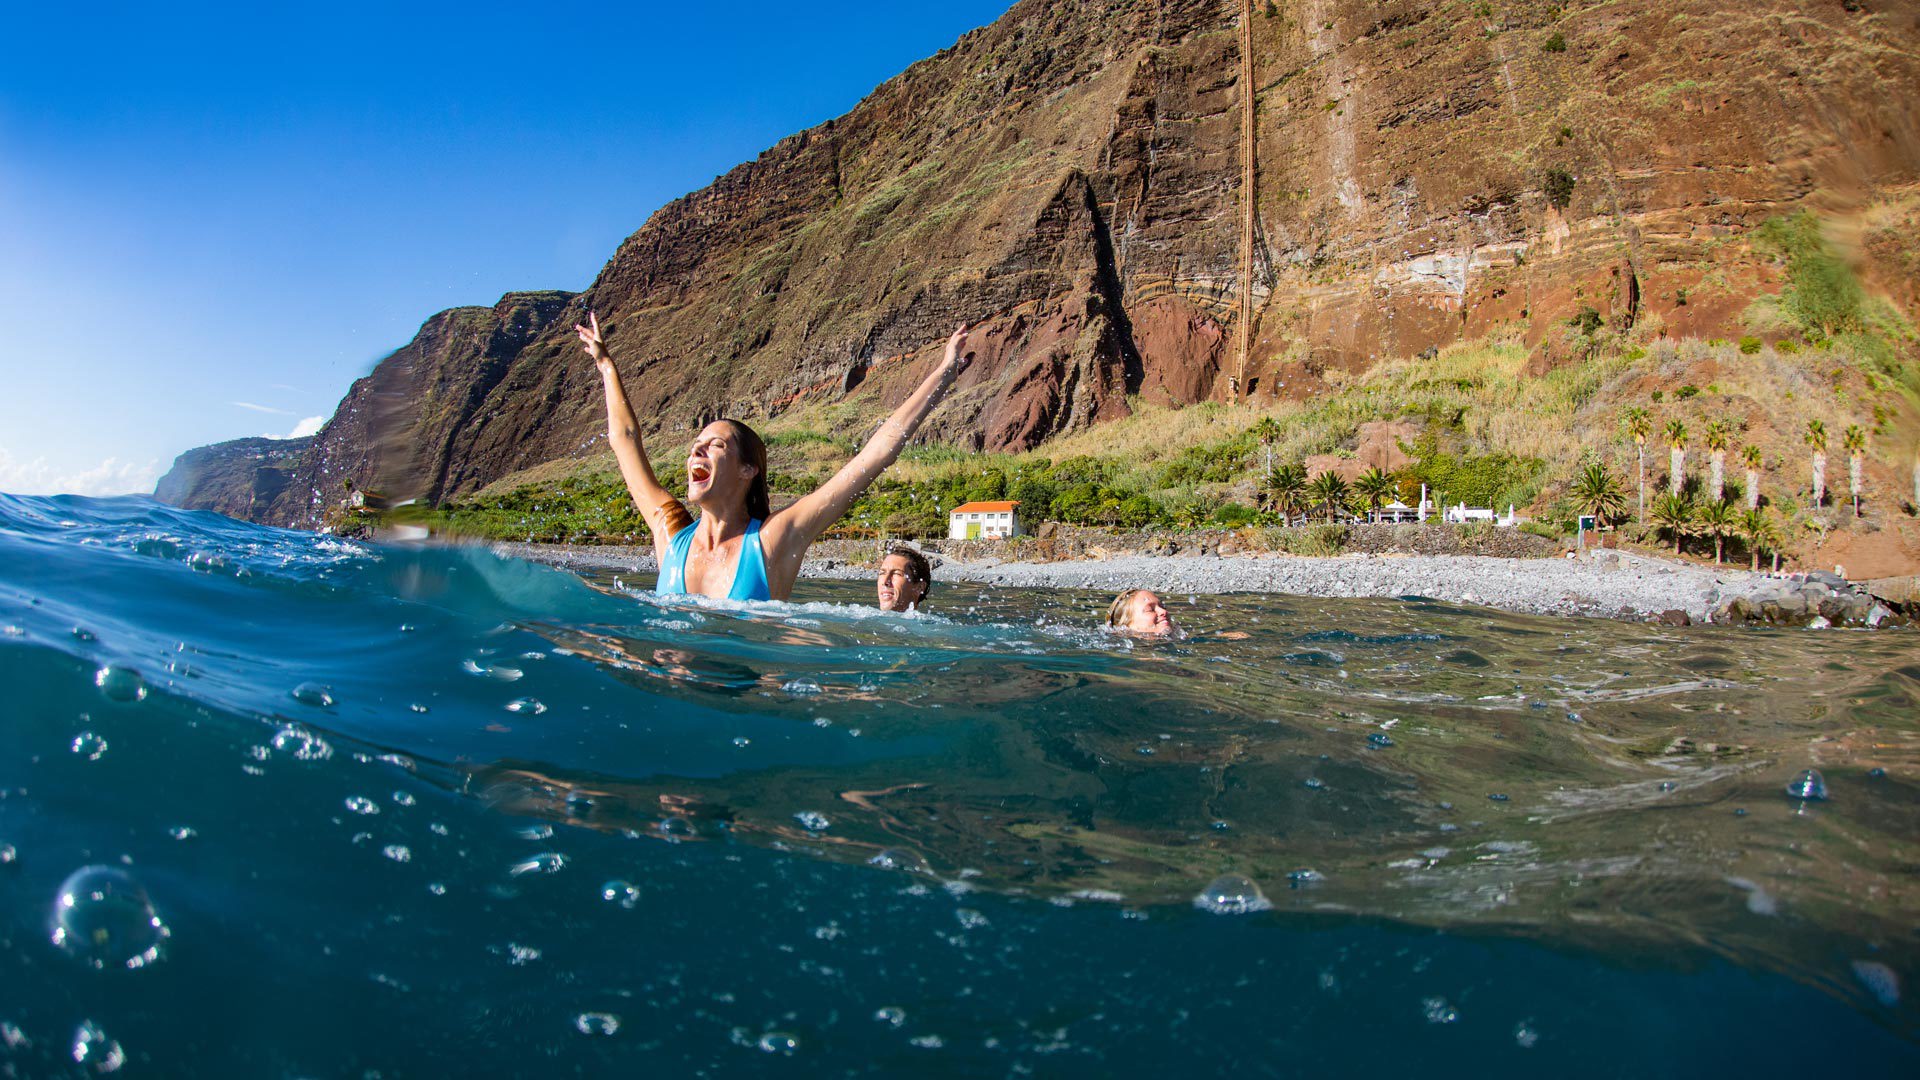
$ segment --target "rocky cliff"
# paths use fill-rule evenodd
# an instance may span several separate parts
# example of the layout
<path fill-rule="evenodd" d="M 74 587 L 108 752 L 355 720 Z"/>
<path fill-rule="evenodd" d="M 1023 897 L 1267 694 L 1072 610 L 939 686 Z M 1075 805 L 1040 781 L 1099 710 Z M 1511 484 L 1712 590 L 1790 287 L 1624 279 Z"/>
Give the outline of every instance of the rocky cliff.
<path fill-rule="evenodd" d="M 1239 4 L 1188 0 L 1030 1 L 882 85 L 849 114 L 788 138 L 699 191 L 663 207 L 623 243 L 586 293 L 511 294 L 494 307 L 445 311 L 358 384 L 272 494 L 250 496 L 246 517 L 311 526 L 343 480 L 439 501 L 540 463 L 598 451 L 604 425 L 597 381 L 568 330 L 589 309 L 599 312 L 639 413 L 674 434 L 721 413 L 755 419 L 811 408 L 841 426 L 870 422 L 914 384 L 955 322 L 984 319 L 977 359 L 930 424 L 929 437 L 979 449 L 1023 448 L 1127 412 L 1133 403 L 1317 394 L 1328 374 L 1498 330 L 1524 335 L 1546 366 L 1576 361 L 1558 349 L 1566 321 L 1587 309 L 1613 325 L 1687 336 L 1738 336 L 1750 301 L 1779 287 L 1778 267 L 1747 249 L 1746 234 L 1767 217 L 1804 206 L 1861 233 L 1862 271 L 1911 304 L 1912 244 L 1882 235 L 1888 206 L 1912 208 L 1920 181 L 1920 6 L 1888 0 L 1618 0 L 1562 3 L 1335 0 L 1254 3 L 1250 53 L 1241 50 Z M 1250 68 L 1256 115 L 1255 243 L 1240 244 L 1239 100 Z M 186 454 L 161 486 L 172 500 L 237 512 L 230 482 L 210 487 L 185 474 L 209 449 Z M 1244 370 L 1234 344 L 1242 254 L 1251 259 L 1252 344 Z"/>

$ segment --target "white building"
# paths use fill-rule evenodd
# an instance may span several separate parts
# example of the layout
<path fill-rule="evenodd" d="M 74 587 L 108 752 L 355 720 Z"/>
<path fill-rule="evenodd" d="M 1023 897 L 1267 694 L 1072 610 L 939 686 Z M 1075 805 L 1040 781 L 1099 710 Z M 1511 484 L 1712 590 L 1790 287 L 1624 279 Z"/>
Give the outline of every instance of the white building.
<path fill-rule="evenodd" d="M 949 515 L 949 539 L 968 539 L 999 538 L 1023 534 L 1016 510 L 1018 503 L 1014 501 L 979 501 L 965 503 L 953 509 Z"/>

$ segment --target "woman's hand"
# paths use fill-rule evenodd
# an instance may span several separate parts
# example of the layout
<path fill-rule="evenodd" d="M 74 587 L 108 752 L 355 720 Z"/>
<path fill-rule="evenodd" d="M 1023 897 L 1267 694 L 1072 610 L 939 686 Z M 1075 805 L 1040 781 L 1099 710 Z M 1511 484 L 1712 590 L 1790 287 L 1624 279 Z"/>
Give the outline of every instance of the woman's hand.
<path fill-rule="evenodd" d="M 950 373 L 956 373 L 963 368 L 967 362 L 968 357 L 961 351 L 971 324 L 962 321 L 948 340 L 943 361 L 943 368 Z"/>
<path fill-rule="evenodd" d="M 574 328 L 585 349 L 598 365 L 611 366 L 613 361 L 604 341 L 597 319 L 597 314 L 590 311 L 590 325 L 575 324 Z"/>

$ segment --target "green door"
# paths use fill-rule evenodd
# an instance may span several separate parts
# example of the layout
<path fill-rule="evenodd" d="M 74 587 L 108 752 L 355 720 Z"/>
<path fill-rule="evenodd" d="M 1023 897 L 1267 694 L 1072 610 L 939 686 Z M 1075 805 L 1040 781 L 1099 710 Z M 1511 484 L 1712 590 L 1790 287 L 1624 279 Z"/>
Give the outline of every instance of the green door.
<path fill-rule="evenodd" d="M 980 538 L 981 534 L 981 524 L 976 522 L 966 524 L 966 539 L 971 540 L 976 540 Z"/>

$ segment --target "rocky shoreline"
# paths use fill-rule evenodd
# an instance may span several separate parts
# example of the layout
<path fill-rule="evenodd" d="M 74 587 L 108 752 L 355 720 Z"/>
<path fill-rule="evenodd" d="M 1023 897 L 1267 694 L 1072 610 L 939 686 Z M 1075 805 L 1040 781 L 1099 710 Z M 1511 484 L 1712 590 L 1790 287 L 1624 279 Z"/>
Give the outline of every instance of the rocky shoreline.
<path fill-rule="evenodd" d="M 1516 558 L 1477 555 L 1355 554 L 1322 557 L 1261 553 L 1104 554 L 1050 561 L 997 558 L 969 548 L 964 554 L 942 554 L 938 543 L 925 545 L 940 581 L 987 585 L 1114 591 L 1137 586 L 1190 594 L 1253 592 L 1334 597 L 1421 597 L 1531 614 L 1655 620 L 1674 625 L 1698 623 L 1878 627 L 1908 624 L 1914 612 L 1900 601 L 1877 599 L 1867 587 L 1824 572 L 1779 577 L 1727 567 L 1715 568 L 1606 549 L 1574 557 Z M 499 543 L 494 551 L 573 570 L 614 571 L 650 575 L 656 571 L 650 549 Z M 819 543 L 803 567 L 802 577 L 855 580 L 872 577 L 876 545 L 870 542 L 836 541 Z"/>

